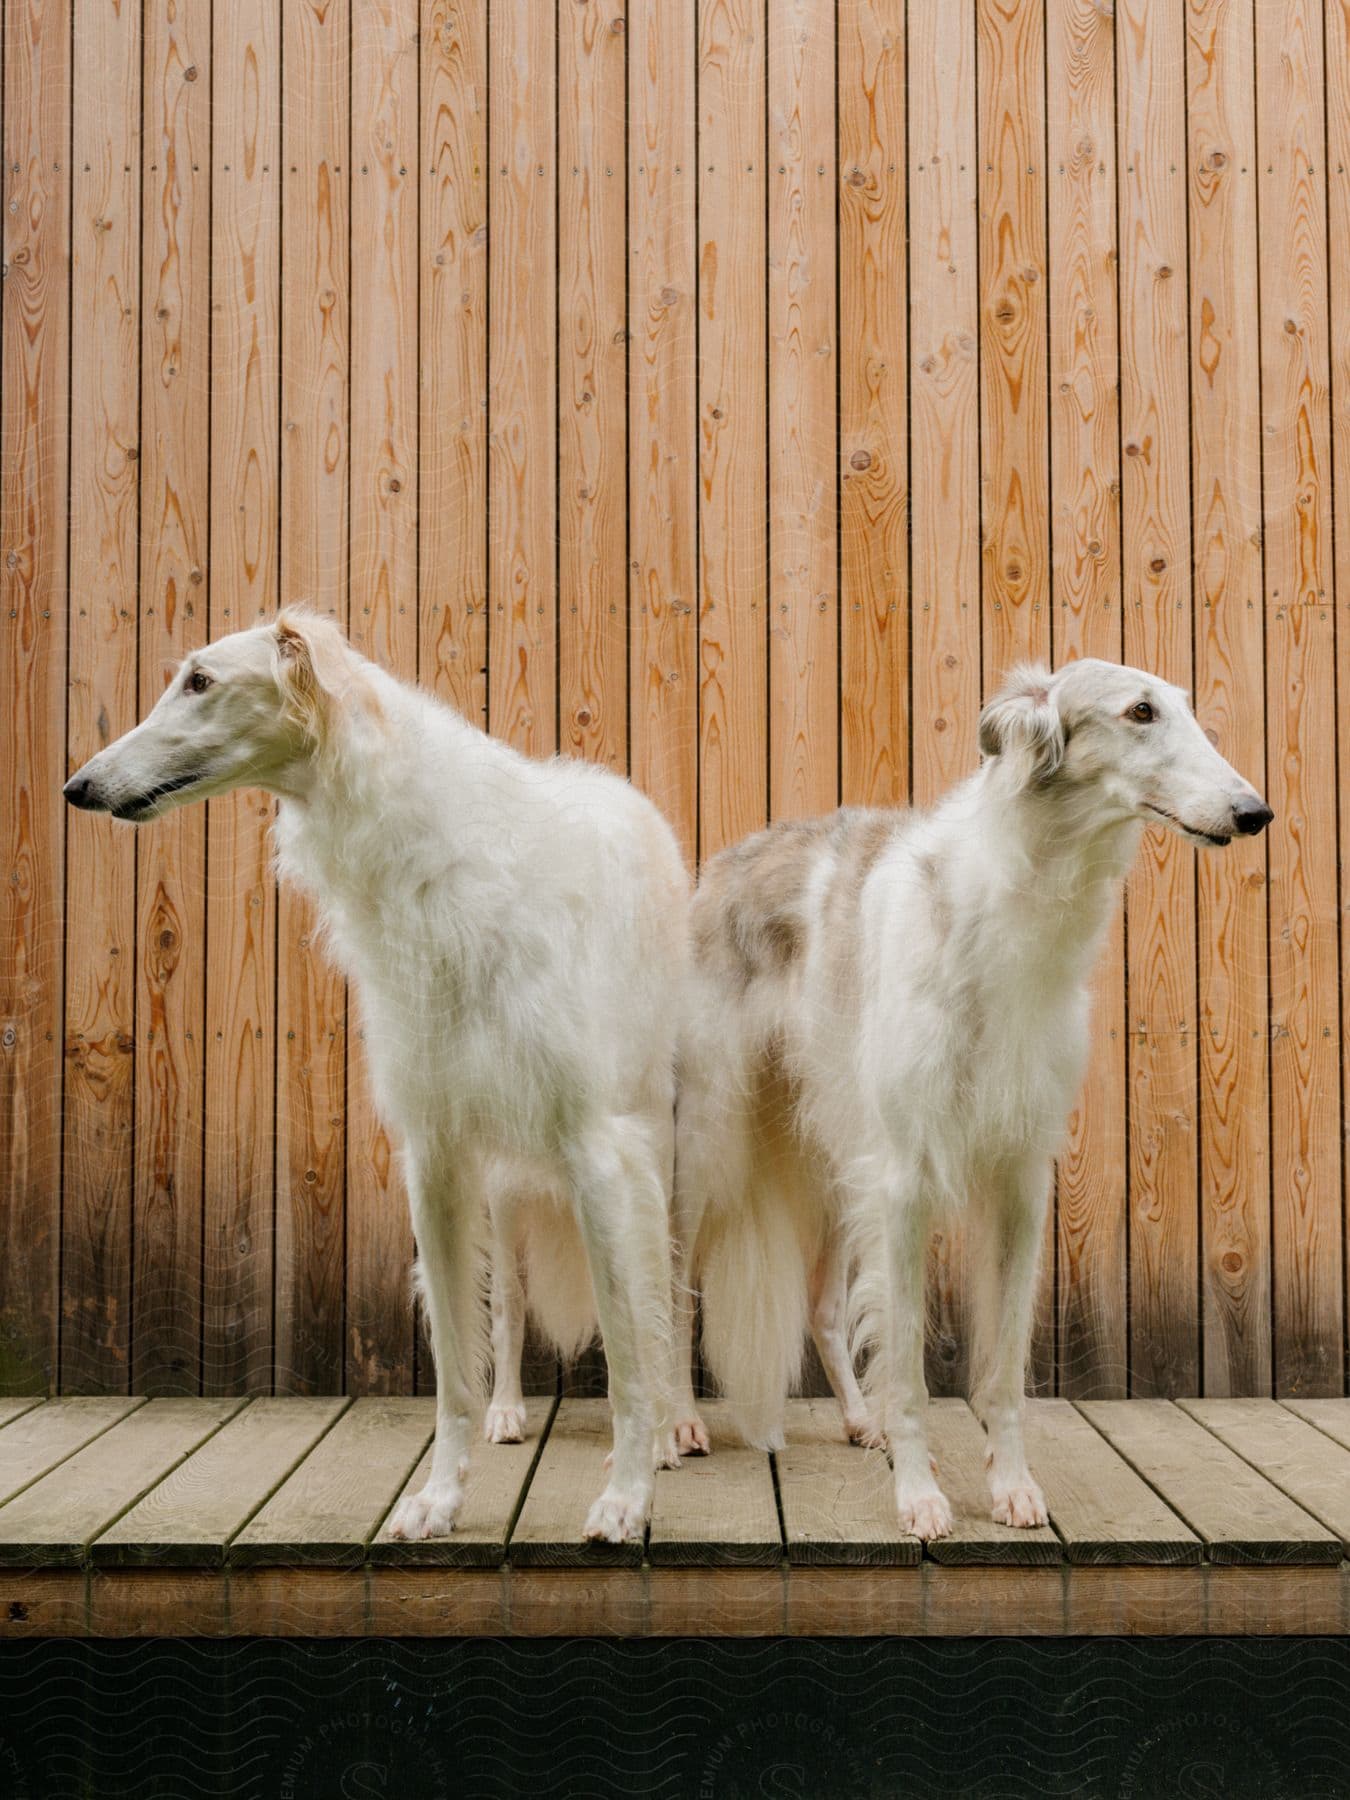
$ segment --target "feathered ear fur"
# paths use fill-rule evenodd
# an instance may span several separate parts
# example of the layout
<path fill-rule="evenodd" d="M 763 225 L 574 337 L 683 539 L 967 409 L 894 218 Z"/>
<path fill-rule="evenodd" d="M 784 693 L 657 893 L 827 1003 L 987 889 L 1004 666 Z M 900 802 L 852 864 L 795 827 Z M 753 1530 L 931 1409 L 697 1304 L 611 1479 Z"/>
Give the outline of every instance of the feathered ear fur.
<path fill-rule="evenodd" d="M 984 708 L 979 721 L 979 748 L 984 755 L 1005 758 L 1019 788 L 1044 782 L 1058 770 L 1063 758 L 1066 741 L 1063 721 L 1051 691 L 1051 673 L 1041 665 L 1022 665 L 1013 669 L 999 694 Z"/>
<path fill-rule="evenodd" d="M 351 683 L 345 642 L 331 622 L 304 611 L 288 609 L 279 616 L 276 625 L 277 679 L 289 712 L 314 748 L 321 748 L 329 736 L 333 707 L 339 703 Z"/>

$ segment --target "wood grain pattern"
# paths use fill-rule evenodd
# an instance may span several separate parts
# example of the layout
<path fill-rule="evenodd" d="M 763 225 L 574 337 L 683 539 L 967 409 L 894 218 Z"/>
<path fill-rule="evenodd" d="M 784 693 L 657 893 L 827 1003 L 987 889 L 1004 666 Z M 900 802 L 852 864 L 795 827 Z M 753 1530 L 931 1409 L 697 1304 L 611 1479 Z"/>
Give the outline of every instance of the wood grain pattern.
<path fill-rule="evenodd" d="M 903 805 L 909 794 L 908 690 L 909 620 L 908 562 L 909 488 L 907 463 L 908 365 L 900 347 L 906 344 L 906 117 L 905 5 L 902 0 L 845 0 L 838 13 L 838 177 L 840 584 L 840 793 L 844 804 Z"/>
<path fill-rule="evenodd" d="M 184 655 L 208 641 L 208 591 L 211 296 L 211 12 L 209 0 L 159 0 L 145 9 L 141 341 L 141 534 L 138 717 L 149 713 Z M 203 1164 L 206 814 L 199 806 L 179 809 L 138 835 L 135 1094 L 133 1391 L 148 1394 L 200 1392 Z"/>
<path fill-rule="evenodd" d="M 0 1391 L 21 1393 L 54 1388 L 58 1378 L 64 1008 L 61 920 L 64 908 L 65 822 L 59 788 L 66 775 L 65 719 L 70 208 L 70 0 L 31 0 L 4 8 L 2 150 L 3 313 L 0 317 L 0 525 L 0 676 L 8 776 L 0 788 L 0 1206 L 7 1253 L 0 1261 Z"/>
<path fill-rule="evenodd" d="M 1256 264 L 1257 184 L 1250 3 L 1191 0 L 1187 10 L 1192 468 L 1195 590 L 1195 698 L 1197 715 L 1221 753 L 1262 790 L 1265 782 L 1260 391 Z M 1267 1102 L 1266 843 L 1264 837 L 1198 861 L 1202 1305 L 1205 1388 L 1211 1394 L 1268 1392 L 1271 1384 L 1269 1132 Z"/>
<path fill-rule="evenodd" d="M 1344 1244 L 1335 1208 L 1341 1192 L 1337 820 L 1334 741 L 1325 724 L 1335 706 L 1327 286 L 1325 119 L 1322 7 L 1313 0 L 1292 0 L 1288 7 L 1257 9 L 1256 60 L 1268 749 L 1267 780 L 1276 818 L 1269 832 L 1270 1068 L 1274 1291 L 1274 1384 L 1276 1393 L 1332 1394 L 1344 1391 Z"/>
<path fill-rule="evenodd" d="M 430 1441 L 434 1427 L 434 1403 L 427 1399 L 370 1397 L 356 1400 L 230 1543 L 226 1558 L 232 1568 L 268 1563 L 347 1565 L 363 1563 L 368 1547 Z"/>
<path fill-rule="evenodd" d="M 1342 1552 L 1338 1539 L 1177 1406 L 1162 1400 L 1079 1402 L 1079 1410 L 1205 1543 L 1207 1560 L 1217 1563 L 1337 1563 Z"/>
<path fill-rule="evenodd" d="M 1052 644 L 1050 612 L 1050 511 L 1047 400 L 1046 125 L 1044 8 L 1030 0 L 977 0 L 978 182 L 981 349 L 980 376 L 982 689 L 987 700 L 1016 660 L 1049 663 Z M 1054 1374 L 1054 1223 L 1048 1218 L 1029 1369 L 1033 1390 L 1046 1390 Z"/>
<path fill-rule="evenodd" d="M 242 1399 L 179 1398 L 150 1400 L 64 1460 L 0 1508 L 0 1561 L 12 1565 L 60 1565 L 84 1562 L 89 1544 L 245 1404 Z"/>
<path fill-rule="evenodd" d="M 1195 1535 L 1066 1400 L 1030 1401 L 1026 1419 L 1027 1455 L 1045 1494 L 1051 1523 L 1071 1564 L 1090 1565 L 1150 1563 L 1171 1565 L 1194 1563 L 1201 1559 L 1201 1545 Z"/>
<path fill-rule="evenodd" d="M 282 116 L 281 523 L 280 593 L 283 603 L 302 601 L 346 629 L 349 599 L 349 448 L 350 0 L 303 0 L 284 11 L 282 54 L 286 74 Z M 347 1028 L 345 983 L 315 944 L 315 914 L 296 891 L 282 888 L 278 903 L 277 998 L 275 1381 L 278 1391 L 320 1394 L 341 1390 L 344 1374 L 344 1308 Z"/>
<path fill-rule="evenodd" d="M 510 1536 L 509 1555 L 513 1567 L 590 1568 L 634 1567 L 642 1561 L 643 1547 L 639 1541 L 622 1544 L 588 1543 L 582 1537 L 589 1508 L 604 1486 L 604 1460 L 612 1446 L 612 1415 L 606 1399 L 566 1398 L 560 1401 L 546 1442 Z"/>
<path fill-rule="evenodd" d="M 837 404 L 836 247 L 834 233 L 836 106 L 834 71 L 834 9 L 828 0 L 786 0 L 771 13 L 768 46 L 769 178 L 768 259 L 770 564 L 769 739 L 770 817 L 777 819 L 809 816 L 832 809 L 838 798 Z"/>
<path fill-rule="evenodd" d="M 494 8 L 489 42 L 490 162 L 489 537 L 488 715 L 493 733 L 525 751 L 544 755 L 556 748 L 556 683 L 557 601 L 555 559 L 556 475 L 555 160 L 556 43 L 554 10 L 523 0 L 507 0 Z"/>
<path fill-rule="evenodd" d="M 714 1444 L 712 1456 L 683 1458 L 678 1468 L 657 1470 L 647 1554 L 653 1567 L 715 1566 L 777 1566 L 784 1554 L 772 1469 L 767 1453 L 746 1447 L 735 1435 L 727 1402 L 709 1401 L 700 1406 Z"/>
<path fill-rule="evenodd" d="M 352 281 L 351 354 L 351 639 L 366 656 L 405 680 L 417 679 L 419 615 L 416 470 L 418 465 L 418 0 L 375 0 L 352 15 L 352 242 L 369 247 L 360 278 Z M 413 1382 L 412 1232 L 392 1134 L 375 1110 L 365 1058 L 365 1032 L 356 995 L 350 998 L 347 1107 L 345 1392 L 353 1395 L 410 1392 Z"/>
<path fill-rule="evenodd" d="M 1049 297 L 1048 307 L 1053 659 L 1056 665 L 1084 656 L 1120 660 L 1122 640 L 1117 318 L 1116 71 L 1112 20 L 1090 0 L 1049 0 L 1046 13 Z M 1056 1386 L 1062 1394 L 1089 1390 L 1103 1397 L 1126 1392 L 1127 1318 L 1125 1256 L 1126 1160 L 1123 920 L 1114 918 L 1095 970 L 1090 1061 L 1057 1164 L 1057 1281 Z"/>
<path fill-rule="evenodd" d="M 242 0 L 214 12 L 215 105 L 212 116 L 212 365 L 210 471 L 210 637 L 257 623 L 275 610 L 279 597 L 279 416 L 281 167 L 280 17 L 267 0 Z M 208 803 L 208 849 L 203 1248 L 202 1382 L 205 1393 L 264 1392 L 272 1387 L 277 901 L 268 840 L 276 802 L 260 791 L 246 790 Z"/>
<path fill-rule="evenodd" d="M 503 1561 L 510 1532 L 548 1435 L 557 1402 L 552 1397 L 527 1399 L 525 1434 L 520 1444 L 487 1444 L 479 1434 L 471 1445 L 462 1509 L 450 1537 L 409 1542 L 391 1539 L 387 1520 L 369 1549 L 370 1563 L 393 1566 L 496 1567 Z M 417 1493 L 429 1477 L 432 1452 L 429 1448 L 406 1482 L 403 1493 Z"/>
<path fill-rule="evenodd" d="M 922 1545 L 901 1531 L 895 1503 L 893 1477 L 884 1452 L 860 1449 L 846 1441 L 839 1404 L 832 1398 L 788 1401 L 786 1413 L 786 1448 L 774 1454 L 774 1462 L 787 1558 L 795 1566 L 892 1566 L 919 1563 Z"/>
<path fill-rule="evenodd" d="M 487 306 L 488 289 L 486 100 L 488 76 L 484 10 L 448 0 L 423 0 L 420 47 L 421 119 L 420 415 L 418 433 L 418 530 L 420 635 L 419 680 L 480 726 L 486 724 Z"/>
<path fill-rule="evenodd" d="M 629 450 L 631 673 L 631 777 L 665 811 L 691 864 L 696 854 L 697 783 L 696 328 L 696 254 L 694 140 L 695 0 L 670 0 L 664 7 L 634 7 L 629 30 Z"/>
<path fill-rule="evenodd" d="M 941 1397 L 930 1404 L 928 1419 L 930 1450 L 936 1466 L 938 1480 L 951 1505 L 954 1519 L 950 1536 L 928 1544 L 927 1557 L 946 1566 L 1038 1565 L 1059 1563 L 1063 1557 L 1060 1541 L 1049 1525 L 1024 1530 L 994 1522 L 984 1465 L 985 1433 L 965 1400 Z"/>
<path fill-rule="evenodd" d="M 1127 0 L 1117 15 L 1120 214 L 1122 570 L 1125 660 L 1190 690 L 1193 681 L 1188 399 L 1185 19 L 1180 9 L 1159 9 Z M 1194 1391 L 1199 1385 L 1197 1150 L 1197 1020 L 1194 851 L 1166 829 L 1149 829 L 1128 882 L 1128 1086 L 1130 1181 L 1130 1391 L 1149 1396 Z"/>
<path fill-rule="evenodd" d="M 909 184 L 910 446 L 912 485 L 911 707 L 912 799 L 927 806 L 978 764 L 977 721 L 981 701 L 979 284 L 978 276 L 976 36 L 974 8 L 951 7 L 942 0 L 908 0 L 910 180 Z M 964 1298 L 964 1237 L 958 1225 L 948 1225 L 932 1251 L 929 1284 L 935 1320 L 927 1358 L 929 1387 L 939 1395 L 964 1391 L 967 1332 Z"/>
<path fill-rule="evenodd" d="M 1350 0 L 1326 0 L 1326 32 L 1328 240 L 1332 414 L 1333 524 L 1333 582 L 1338 621 L 1347 619 L 1350 606 L 1350 380 L 1350 238 Z M 1346 719 L 1350 701 L 1350 625 L 1344 630 L 1336 629 L 1337 783 L 1341 844 L 1350 841 L 1350 727 Z M 1341 930 L 1340 956 L 1342 1001 L 1338 1037 L 1343 1046 L 1350 1027 L 1350 991 L 1343 976 L 1350 965 L 1350 869 L 1342 855 L 1340 904 Z M 1350 1114 L 1350 1074 L 1342 1052 L 1341 1122 Z"/>
<path fill-rule="evenodd" d="M 1182 1400 L 1178 1404 L 1190 1415 L 1338 1537 L 1343 1547 L 1350 1545 L 1350 1452 L 1317 1428 L 1268 1398 Z"/>
<path fill-rule="evenodd" d="M 559 749 L 626 774 L 628 758 L 627 583 L 627 352 L 625 206 L 626 21 L 622 7 L 591 0 L 559 8 L 559 209 L 569 222 L 558 243 L 559 473 Z"/>
<path fill-rule="evenodd" d="M 74 23 L 71 293 L 68 767 L 71 772 L 136 723 L 139 547 L 141 151 L 142 44 L 140 8 L 119 0 L 80 0 Z M 80 897 L 81 925 L 66 947 L 64 1148 L 61 1259 L 74 1304 L 63 1307 L 61 1381 L 67 1391 L 126 1392 L 129 1377 L 132 1250 L 128 1198 L 132 1192 L 136 952 L 136 846 L 134 834 L 104 814 L 78 813 L 67 821 L 67 891 Z"/>
<path fill-rule="evenodd" d="M 90 1544 L 90 1560 L 100 1568 L 144 1566 L 222 1566 L 228 1543 L 340 1418 L 348 1403 L 342 1399 L 261 1399 L 249 1403 Z"/>
<path fill-rule="evenodd" d="M 125 1417 L 144 1402 L 120 1396 L 93 1396 L 49 1401 L 12 1422 L 4 1439 L 3 1476 L 0 1480 L 0 1502 L 9 1500 Z"/>
<path fill-rule="evenodd" d="M 698 212 L 699 857 L 703 862 L 767 821 L 767 559 L 765 213 L 766 13 L 756 0 L 700 0 L 698 84 L 699 181 Z"/>

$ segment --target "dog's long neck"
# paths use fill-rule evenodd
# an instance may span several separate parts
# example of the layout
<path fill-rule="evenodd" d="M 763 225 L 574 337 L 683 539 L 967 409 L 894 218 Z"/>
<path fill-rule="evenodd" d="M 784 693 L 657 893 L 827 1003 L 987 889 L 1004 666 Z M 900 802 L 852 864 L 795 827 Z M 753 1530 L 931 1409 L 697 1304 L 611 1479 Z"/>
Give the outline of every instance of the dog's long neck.
<path fill-rule="evenodd" d="M 999 917 L 1001 938 L 1012 954 L 1034 964 L 1043 945 L 1053 945 L 1053 975 L 1076 981 L 1088 971 L 1121 897 L 1122 882 L 1136 854 L 1143 826 L 1135 818 L 1102 811 L 1087 794 L 1056 788 L 1010 790 L 996 764 L 986 764 L 970 783 L 969 806 L 961 827 L 967 882 L 982 889 L 989 916 Z"/>

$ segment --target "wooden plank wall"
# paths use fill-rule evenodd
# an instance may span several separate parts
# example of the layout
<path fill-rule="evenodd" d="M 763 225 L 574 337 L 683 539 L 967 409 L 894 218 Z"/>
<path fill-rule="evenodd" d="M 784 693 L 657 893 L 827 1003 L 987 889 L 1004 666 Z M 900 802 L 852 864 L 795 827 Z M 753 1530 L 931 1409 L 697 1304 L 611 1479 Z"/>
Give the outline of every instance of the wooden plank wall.
<path fill-rule="evenodd" d="M 630 772 L 668 812 L 691 859 L 704 859 L 765 822 L 851 804 L 927 803 L 975 764 L 977 710 L 1013 658 L 1125 657 L 1190 687 L 1212 741 L 1271 796 L 1269 836 L 1208 856 L 1150 831 L 1100 967 L 1094 1059 L 1059 1165 L 1033 1360 L 1037 1386 L 1075 1396 L 1343 1392 L 1346 1360 L 1342 820 L 1350 822 L 1350 667 L 1350 0 L 703 0 L 13 0 L 4 8 L 0 572 L 4 755 L 0 948 L 0 1390 L 402 1393 L 429 1381 L 408 1298 L 409 1237 L 393 1146 L 368 1101 L 359 1010 L 317 951 L 307 910 L 270 873 L 267 799 L 244 793 L 134 833 L 62 807 L 63 777 L 152 703 L 184 651 L 301 597 L 339 619 L 365 651 L 533 754 L 575 753 Z M 954 1233 L 935 1250 L 934 1389 L 963 1381 L 962 1245 Z"/>

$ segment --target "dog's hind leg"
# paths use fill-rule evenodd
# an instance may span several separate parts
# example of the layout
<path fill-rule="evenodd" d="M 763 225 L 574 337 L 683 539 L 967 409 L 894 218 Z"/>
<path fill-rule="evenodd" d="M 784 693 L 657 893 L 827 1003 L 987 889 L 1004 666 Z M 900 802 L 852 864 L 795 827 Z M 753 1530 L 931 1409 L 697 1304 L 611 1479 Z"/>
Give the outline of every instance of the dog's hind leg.
<path fill-rule="evenodd" d="M 520 1268 L 521 1236 L 516 1196 L 507 1189 L 493 1193 L 489 1210 L 491 1233 L 491 1336 L 493 1367 L 493 1388 L 484 1423 L 484 1438 L 493 1443 L 517 1443 L 523 1441 L 526 1421 L 521 1375 L 525 1322 L 525 1291 Z"/>
<path fill-rule="evenodd" d="M 891 1188 L 881 1203 L 887 1207 L 885 1225 L 890 1303 L 883 1333 L 886 1357 L 885 1428 L 891 1449 L 898 1512 L 903 1529 L 926 1541 L 949 1534 L 952 1521 L 951 1507 L 936 1481 L 926 1437 L 927 1390 L 924 1369 L 925 1308 L 924 1291 L 932 1208 L 917 1181 L 908 1177 Z"/>
<path fill-rule="evenodd" d="M 841 1406 L 846 1436 L 851 1443 L 867 1447 L 883 1447 L 885 1438 L 879 1422 L 872 1416 L 860 1389 L 849 1348 L 846 1328 L 847 1270 L 841 1231 L 833 1224 L 810 1277 L 810 1329 L 829 1383 Z"/>
<path fill-rule="evenodd" d="M 1015 1165 L 991 1192 L 980 1195 L 973 1213 L 973 1366 L 975 1373 L 972 1402 L 988 1433 L 986 1459 L 994 1520 L 1011 1526 L 1034 1527 L 1048 1522 L 1044 1496 L 1028 1469 L 1023 1438 L 1025 1383 L 1037 1273 L 1051 1181 L 1049 1161 L 1035 1156 Z"/>
<path fill-rule="evenodd" d="M 653 1495 L 656 1434 L 668 1430 L 667 1395 L 671 1349 L 671 1271 L 668 1198 L 660 1163 L 644 1121 L 614 1117 L 590 1128 L 563 1146 L 563 1157 L 574 1205 L 590 1265 L 598 1316 L 608 1365 L 610 1397 L 614 1415 L 614 1444 L 608 1483 L 590 1511 L 584 1530 L 587 1538 L 618 1542 L 642 1538 Z"/>
<path fill-rule="evenodd" d="M 708 1454 L 711 1448 L 709 1433 L 700 1415 L 693 1389 L 693 1342 L 695 1317 L 694 1256 L 705 1196 L 695 1188 L 689 1170 L 682 1182 L 677 1168 L 673 1189 L 671 1235 L 672 1283 L 672 1361 L 671 1388 L 673 1437 L 677 1455 Z M 693 1145 L 688 1139 L 684 1140 L 685 1152 L 693 1162 Z"/>
<path fill-rule="evenodd" d="M 463 1480 L 467 1467 L 472 1414 L 476 1411 L 484 1362 L 479 1247 L 481 1207 L 476 1168 L 456 1147 L 426 1157 L 409 1148 L 407 1179 L 418 1258 L 418 1280 L 426 1308 L 437 1379 L 435 1438 L 430 1476 L 422 1490 L 401 1500 L 390 1520 L 391 1536 L 408 1539 L 446 1536 L 452 1529 L 463 1499 Z"/>

